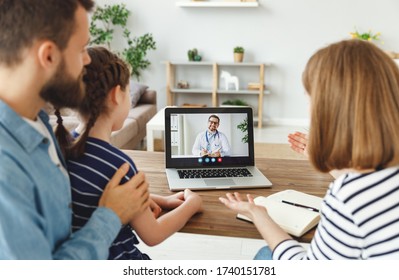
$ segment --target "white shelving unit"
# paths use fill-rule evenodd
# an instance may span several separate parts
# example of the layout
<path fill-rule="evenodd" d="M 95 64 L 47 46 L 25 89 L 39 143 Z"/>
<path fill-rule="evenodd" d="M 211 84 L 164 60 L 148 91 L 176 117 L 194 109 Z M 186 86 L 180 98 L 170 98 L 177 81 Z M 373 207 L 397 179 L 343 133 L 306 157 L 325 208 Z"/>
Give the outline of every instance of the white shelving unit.
<path fill-rule="evenodd" d="M 167 83 L 166 88 L 167 106 L 174 106 L 176 94 L 211 94 L 212 106 L 216 107 L 220 105 L 218 99 L 220 95 L 241 95 L 241 97 L 248 95 L 258 95 L 258 113 L 256 118 L 258 121 L 258 127 L 262 128 L 263 112 L 263 98 L 265 94 L 270 94 L 270 91 L 264 88 L 265 80 L 265 67 L 272 65 L 268 63 L 251 63 L 245 62 L 241 63 L 205 62 L 207 61 L 195 62 L 166 61 L 166 79 Z M 235 67 L 246 68 L 258 68 L 258 74 L 256 78 L 260 85 L 259 89 L 253 90 L 242 88 L 235 90 L 228 90 L 220 88 L 220 70 L 227 68 L 237 68 Z M 177 67 L 205 67 L 205 71 L 209 71 L 212 75 L 212 85 L 208 85 L 200 88 L 192 88 L 182 89 L 177 87 L 176 71 Z"/>
<path fill-rule="evenodd" d="M 226 7 L 245 8 L 256 7 L 260 6 L 258 2 L 248 2 L 230 1 L 232 2 L 226 1 L 222 2 L 222 1 L 181 1 L 177 2 L 176 1 L 176 6 L 187 8 L 214 7 Z"/>

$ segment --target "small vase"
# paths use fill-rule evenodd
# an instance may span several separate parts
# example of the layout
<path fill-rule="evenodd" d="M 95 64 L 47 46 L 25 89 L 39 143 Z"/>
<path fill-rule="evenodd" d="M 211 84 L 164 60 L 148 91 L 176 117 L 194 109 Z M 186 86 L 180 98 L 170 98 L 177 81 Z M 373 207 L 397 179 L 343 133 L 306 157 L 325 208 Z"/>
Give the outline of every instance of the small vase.
<path fill-rule="evenodd" d="M 243 61 L 244 53 L 234 53 L 234 62 L 241 62 Z"/>

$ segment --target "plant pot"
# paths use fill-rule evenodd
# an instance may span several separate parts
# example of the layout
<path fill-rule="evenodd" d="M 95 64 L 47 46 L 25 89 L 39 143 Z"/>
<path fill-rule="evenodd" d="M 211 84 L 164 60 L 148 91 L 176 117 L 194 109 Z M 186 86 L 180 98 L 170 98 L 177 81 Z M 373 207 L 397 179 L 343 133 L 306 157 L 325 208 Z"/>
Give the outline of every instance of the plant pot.
<path fill-rule="evenodd" d="M 243 61 L 244 53 L 234 53 L 234 62 L 241 62 Z"/>

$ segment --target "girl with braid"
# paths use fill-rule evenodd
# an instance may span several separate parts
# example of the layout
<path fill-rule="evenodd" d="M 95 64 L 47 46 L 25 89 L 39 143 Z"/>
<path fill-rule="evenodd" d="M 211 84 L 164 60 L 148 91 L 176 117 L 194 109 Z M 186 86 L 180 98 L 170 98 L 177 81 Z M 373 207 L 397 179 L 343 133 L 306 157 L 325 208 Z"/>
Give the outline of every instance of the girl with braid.
<path fill-rule="evenodd" d="M 91 63 L 85 67 L 84 81 L 86 88 L 86 95 L 79 109 L 80 118 L 85 122 L 85 128 L 75 143 L 66 150 L 68 160 L 67 164 L 72 188 L 73 212 L 73 230 L 78 230 L 88 221 L 92 213 L 96 208 L 104 188 L 119 166 L 125 162 L 129 163 L 130 169 L 124 180 L 128 180 L 138 172 L 134 162 L 120 150 L 109 143 L 112 132 L 121 128 L 130 108 L 129 79 L 130 75 L 128 66 L 114 54 L 101 47 L 88 48 L 88 53 L 91 59 Z M 109 259 L 149 259 L 148 255 L 143 253 L 135 246 L 138 242 L 133 229 L 148 246 L 155 246 L 183 227 L 190 217 L 201 210 L 202 201 L 199 195 L 188 190 L 167 197 L 152 195 L 151 198 L 162 208 L 170 211 L 158 218 L 152 212 L 150 208 L 135 217 L 129 224 L 122 227 L 119 234 L 109 249 Z"/>

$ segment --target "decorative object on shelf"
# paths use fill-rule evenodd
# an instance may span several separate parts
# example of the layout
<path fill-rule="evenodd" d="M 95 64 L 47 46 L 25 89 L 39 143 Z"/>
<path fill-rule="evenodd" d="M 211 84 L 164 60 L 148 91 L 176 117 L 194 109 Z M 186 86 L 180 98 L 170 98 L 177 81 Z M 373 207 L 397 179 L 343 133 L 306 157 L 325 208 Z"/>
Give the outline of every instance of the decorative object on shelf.
<path fill-rule="evenodd" d="M 130 31 L 127 27 L 127 21 L 130 15 L 130 11 L 126 8 L 125 4 L 116 4 L 112 5 L 104 5 L 104 7 L 96 6 L 91 18 L 90 27 L 90 32 L 92 40 L 90 41 L 90 45 L 105 45 L 111 51 L 111 43 L 114 38 L 114 28 L 118 26 L 122 29 L 122 36 L 126 41 L 127 46 L 122 50 L 122 56 L 127 63 L 132 67 L 131 76 L 139 80 L 141 75 L 141 71 L 146 69 L 150 65 L 150 61 L 145 58 L 148 51 L 156 49 L 156 44 L 151 33 L 147 33 L 138 37 L 132 37 Z"/>
<path fill-rule="evenodd" d="M 239 91 L 239 81 L 237 76 L 234 76 L 229 73 L 230 72 L 225 71 L 221 71 L 221 79 L 225 80 L 224 81 L 225 86 L 225 90 L 229 90 L 231 85 L 233 85 L 235 90 Z"/>
<path fill-rule="evenodd" d="M 238 46 L 234 48 L 234 62 L 242 62 L 244 57 L 244 48 L 240 46 Z"/>
<path fill-rule="evenodd" d="M 248 103 L 240 99 L 235 99 L 231 100 L 227 100 L 222 103 L 222 105 L 227 106 L 248 106 Z"/>
<path fill-rule="evenodd" d="M 197 49 L 195 48 L 192 49 L 187 52 L 189 61 L 200 61 L 202 60 L 202 56 L 200 55 L 199 54 Z"/>
<path fill-rule="evenodd" d="M 183 107 L 198 108 L 207 107 L 207 105 L 205 104 L 197 104 L 185 103 L 180 106 Z"/>
<path fill-rule="evenodd" d="M 355 26 L 355 32 L 351 32 L 350 34 L 352 38 L 353 39 L 357 39 L 371 42 L 375 41 L 379 41 L 381 33 L 380 32 L 374 33 L 373 33 L 371 29 L 367 32 L 362 33 L 358 32 L 358 31 Z M 383 40 L 382 42 L 381 40 L 381 44 L 384 44 Z"/>
<path fill-rule="evenodd" d="M 260 90 L 261 84 L 258 82 L 249 82 L 247 88 L 249 90 Z"/>
<path fill-rule="evenodd" d="M 188 89 L 189 87 L 189 83 L 187 81 L 181 80 L 177 83 L 177 88 L 182 89 Z"/>

